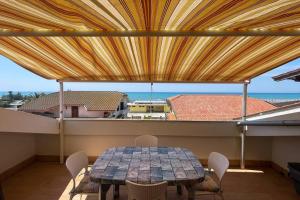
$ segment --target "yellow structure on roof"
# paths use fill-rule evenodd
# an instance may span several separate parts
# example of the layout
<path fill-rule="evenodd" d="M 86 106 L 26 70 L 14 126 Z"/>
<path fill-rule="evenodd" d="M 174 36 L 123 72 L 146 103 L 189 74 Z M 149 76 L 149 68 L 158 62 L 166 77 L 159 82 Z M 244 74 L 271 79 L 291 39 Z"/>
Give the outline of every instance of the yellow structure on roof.
<path fill-rule="evenodd" d="M 84 0 L 69 1 L 63 0 L 49 1 L 18 0 L 14 1 L 0 1 L 0 53 L 27 69 L 45 78 L 67 81 L 111 81 L 156 82 L 229 82 L 236 83 L 243 82 L 292 60 L 300 56 L 300 22 L 299 18 L 300 8 L 300 0 L 282 0 L 266 1 L 252 0 L 236 1 L 232 0 L 224 1 L 194 0 L 154 0 L 150 1 L 136 0 L 119 1 L 109 0 L 90 1 Z"/>
<path fill-rule="evenodd" d="M 163 101 L 155 100 L 153 101 L 135 101 L 131 103 L 127 103 L 129 111 L 129 112 L 134 113 L 152 113 L 150 112 L 159 113 L 166 113 L 170 112 L 170 108 L 166 101 Z"/>

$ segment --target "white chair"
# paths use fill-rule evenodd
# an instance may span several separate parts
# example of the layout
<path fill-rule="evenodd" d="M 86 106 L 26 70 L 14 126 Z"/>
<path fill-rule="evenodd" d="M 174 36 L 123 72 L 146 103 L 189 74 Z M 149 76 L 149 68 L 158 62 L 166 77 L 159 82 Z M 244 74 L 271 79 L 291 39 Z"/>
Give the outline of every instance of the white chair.
<path fill-rule="evenodd" d="M 158 138 L 154 136 L 150 135 L 142 135 L 135 138 L 135 146 L 146 147 L 157 147 L 158 145 Z"/>
<path fill-rule="evenodd" d="M 201 195 L 217 195 L 221 197 L 221 199 L 224 199 L 223 195 L 223 191 L 221 185 L 223 176 L 228 168 L 229 166 L 229 162 L 227 158 L 223 155 L 219 153 L 215 152 L 211 152 L 209 156 L 208 161 L 208 169 L 209 174 L 205 175 L 205 177 L 204 181 L 195 185 L 193 185 L 193 187 L 195 198 Z"/>
<path fill-rule="evenodd" d="M 99 184 L 95 183 L 90 180 L 88 168 L 88 158 L 87 156 L 84 152 L 80 151 L 82 152 L 77 152 L 69 156 L 66 161 L 66 166 L 71 175 L 73 183 L 73 187 L 71 191 L 70 192 L 70 199 L 72 199 L 75 195 L 80 194 L 94 195 L 98 195 L 99 193 Z M 77 182 L 78 178 L 82 178 L 79 176 L 83 176 L 83 177 L 78 184 Z M 83 170 L 84 168 L 84 173 L 79 173 Z"/>
<path fill-rule="evenodd" d="M 166 181 L 160 183 L 152 184 L 140 184 L 134 183 L 130 181 L 126 181 L 126 183 L 128 191 L 128 200 L 166 200 L 167 198 L 167 187 L 168 185 Z"/>

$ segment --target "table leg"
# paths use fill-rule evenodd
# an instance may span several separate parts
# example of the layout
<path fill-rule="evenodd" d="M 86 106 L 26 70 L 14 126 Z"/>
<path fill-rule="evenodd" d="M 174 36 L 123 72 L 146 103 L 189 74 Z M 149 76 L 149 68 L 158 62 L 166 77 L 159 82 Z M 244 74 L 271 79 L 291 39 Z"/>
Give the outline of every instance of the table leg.
<path fill-rule="evenodd" d="M 178 195 L 182 195 L 182 186 L 181 185 L 177 185 L 177 193 Z"/>
<path fill-rule="evenodd" d="M 117 184 L 115 185 L 114 186 L 114 199 L 120 198 L 119 197 L 119 185 Z"/>
<path fill-rule="evenodd" d="M 194 200 L 195 194 L 193 188 L 189 185 L 185 185 L 186 188 L 188 192 L 188 200 Z"/>
<path fill-rule="evenodd" d="M 110 185 L 109 184 L 100 184 L 99 189 L 99 200 L 106 200 L 106 196 L 108 189 L 109 191 Z"/>
<path fill-rule="evenodd" d="M 4 191 L 3 193 L 1 182 L 0 184 L 0 200 L 4 200 Z"/>

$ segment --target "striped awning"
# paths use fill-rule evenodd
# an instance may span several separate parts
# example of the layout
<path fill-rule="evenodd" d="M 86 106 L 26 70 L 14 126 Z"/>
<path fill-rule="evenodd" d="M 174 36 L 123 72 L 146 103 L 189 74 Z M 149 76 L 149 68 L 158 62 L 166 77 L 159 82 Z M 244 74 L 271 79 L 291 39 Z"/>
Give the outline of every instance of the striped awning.
<path fill-rule="evenodd" d="M 198 0 L 68 0 L 0 0 L 0 53 L 9 58 L 21 66 L 45 78 L 69 81 L 101 81 L 166 82 L 211 82 L 228 83 L 243 82 L 292 60 L 300 57 L 300 0 L 234 0 L 222 1 Z"/>

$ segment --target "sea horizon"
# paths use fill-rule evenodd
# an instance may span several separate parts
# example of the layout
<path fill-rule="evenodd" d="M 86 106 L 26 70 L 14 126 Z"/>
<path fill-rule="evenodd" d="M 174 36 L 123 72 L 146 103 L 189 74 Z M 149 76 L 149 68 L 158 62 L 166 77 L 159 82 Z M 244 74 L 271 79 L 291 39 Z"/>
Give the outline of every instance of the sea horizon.
<path fill-rule="evenodd" d="M 122 92 L 127 94 L 130 100 L 130 101 L 141 100 L 164 100 L 170 97 L 175 96 L 181 95 L 198 94 L 222 95 L 240 95 L 243 93 L 239 92 L 151 92 Z M 250 92 L 249 91 L 248 96 L 254 98 L 268 100 L 300 100 L 300 93 L 285 93 L 263 92 Z M 51 93 L 56 92 L 58 91 L 12 91 L 15 95 L 15 93 L 19 92 L 23 95 L 30 95 L 36 92 L 40 93 L 41 92 L 48 94 Z M 8 91 L 0 91 L 0 97 L 4 95 L 8 94 Z"/>

